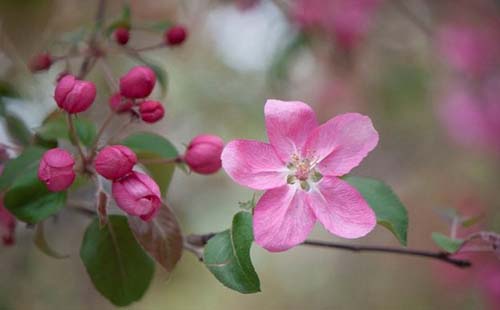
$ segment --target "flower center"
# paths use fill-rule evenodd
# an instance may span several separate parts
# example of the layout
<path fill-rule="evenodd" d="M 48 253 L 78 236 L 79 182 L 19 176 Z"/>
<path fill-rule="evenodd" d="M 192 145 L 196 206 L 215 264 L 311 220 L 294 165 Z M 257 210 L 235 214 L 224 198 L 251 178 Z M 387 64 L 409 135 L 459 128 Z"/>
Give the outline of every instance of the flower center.
<path fill-rule="evenodd" d="M 309 191 L 313 183 L 317 183 L 323 176 L 315 169 L 316 164 L 315 160 L 312 160 L 308 158 L 301 158 L 295 153 L 291 158 L 291 160 L 287 166 L 289 170 L 289 174 L 287 178 L 287 184 L 294 184 L 298 182 L 303 190 Z"/>

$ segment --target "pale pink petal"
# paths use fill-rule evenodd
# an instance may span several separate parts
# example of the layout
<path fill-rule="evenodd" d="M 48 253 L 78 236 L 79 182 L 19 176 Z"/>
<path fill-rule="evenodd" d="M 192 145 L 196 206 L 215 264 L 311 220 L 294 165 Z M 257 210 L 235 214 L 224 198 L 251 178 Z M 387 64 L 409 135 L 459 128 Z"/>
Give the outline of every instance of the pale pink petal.
<path fill-rule="evenodd" d="M 301 243 L 307 238 L 315 223 L 315 216 L 309 207 L 306 202 L 306 193 L 293 186 L 286 185 L 278 188 L 267 191 L 259 200 L 254 210 L 253 219 L 253 227 L 255 242 L 262 247 L 272 252 L 284 251 L 293 247 Z"/>
<path fill-rule="evenodd" d="M 247 140 L 235 140 L 228 143 L 221 154 L 222 165 L 227 174 L 236 182 L 241 185 L 249 187 L 256 190 L 264 190 L 279 187 L 286 184 L 287 172 L 286 166 L 278 157 L 273 147 L 269 144 L 257 141 Z"/>
<path fill-rule="evenodd" d="M 378 142 L 378 134 L 373 125 L 369 117 L 355 113 L 346 113 L 333 118 L 313 131 L 307 141 L 303 154 L 305 156 L 320 162 L 318 168 L 323 175 L 342 176 L 358 165 L 367 154 L 374 149 Z"/>
<path fill-rule="evenodd" d="M 318 188 L 313 190 L 308 194 L 308 199 L 310 206 L 316 217 L 331 234 L 346 238 L 358 238 L 366 235 L 376 226 L 376 217 L 374 212 L 357 190 L 346 182 L 335 177 L 324 177 L 318 184 Z"/>
<path fill-rule="evenodd" d="M 300 153 L 311 131 L 318 126 L 315 114 L 311 107 L 304 103 L 297 101 L 289 101 L 267 100 L 265 107 L 265 120 L 268 138 L 271 145 L 275 148 L 278 155 L 283 161 L 288 162 L 292 154 L 296 153 Z"/>

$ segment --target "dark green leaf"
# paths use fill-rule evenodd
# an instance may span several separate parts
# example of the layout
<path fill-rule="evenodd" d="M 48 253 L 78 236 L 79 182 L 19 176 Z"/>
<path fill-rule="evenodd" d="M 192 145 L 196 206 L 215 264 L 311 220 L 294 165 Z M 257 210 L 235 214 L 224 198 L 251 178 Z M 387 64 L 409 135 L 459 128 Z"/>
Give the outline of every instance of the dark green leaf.
<path fill-rule="evenodd" d="M 142 246 L 160 265 L 164 267 L 167 272 L 171 272 L 181 257 L 183 250 L 183 241 L 180 228 L 176 218 L 171 209 L 167 205 L 163 205 L 153 219 L 149 221 L 144 221 L 135 216 L 130 216 L 129 221 L 130 227 L 137 240 Z"/>
<path fill-rule="evenodd" d="M 7 126 L 8 131 L 11 137 L 20 144 L 26 146 L 31 143 L 32 135 L 30 131 L 22 120 L 14 114 L 6 113 L 5 118 Z"/>
<path fill-rule="evenodd" d="M 19 98 L 20 96 L 16 89 L 12 86 L 12 84 L 4 80 L 0 80 L 0 97 L 6 97 L 15 98 Z"/>
<path fill-rule="evenodd" d="M 45 237 L 44 226 L 44 222 L 41 222 L 37 224 L 34 238 L 34 242 L 38 249 L 45 254 L 50 257 L 58 259 L 68 258 L 70 256 L 68 255 L 63 255 L 58 253 L 58 252 L 51 248 L 47 241 Z"/>
<path fill-rule="evenodd" d="M 150 133 L 136 133 L 126 138 L 122 143 L 124 145 L 129 147 L 137 154 L 139 161 L 155 161 L 165 159 L 167 160 L 174 159 L 179 155 L 175 147 L 166 139 L 158 135 Z M 175 162 L 166 164 L 164 163 L 149 163 L 144 165 L 154 179 L 159 185 L 162 195 L 165 195 L 173 175 L 175 167 Z"/>
<path fill-rule="evenodd" d="M 129 227 L 126 217 L 117 215 L 110 215 L 108 219 L 108 224 L 101 229 L 97 218 L 96 217 L 87 229 L 81 246 L 80 255 L 88 273 L 94 285 L 99 292 L 114 304 L 118 306 L 125 306 L 141 299 L 148 287 L 153 277 L 154 271 L 154 262 L 143 250 L 134 237 Z"/>
<path fill-rule="evenodd" d="M 464 240 L 460 239 L 453 239 L 442 234 L 441 233 L 433 232 L 432 234 L 432 238 L 437 245 L 442 249 L 449 253 L 454 253 L 458 251 L 464 242 Z"/>
<path fill-rule="evenodd" d="M 378 223 L 391 231 L 396 237 L 402 245 L 406 246 L 407 242 L 408 217 L 406 208 L 404 206 L 389 186 L 380 181 L 373 179 L 351 176 L 343 178 L 358 190 L 365 199 L 376 214 Z"/>
<path fill-rule="evenodd" d="M 62 115 L 58 115 L 52 117 L 45 122 L 37 131 L 37 135 L 44 140 L 49 141 L 56 141 L 59 139 L 70 140 L 69 129 L 66 118 Z M 75 130 L 81 142 L 86 146 L 90 146 L 95 138 L 96 134 L 96 127 L 94 123 L 90 121 L 83 118 L 79 118 L 74 121 L 75 126 Z"/>
<path fill-rule="evenodd" d="M 65 205 L 67 196 L 65 192 L 50 192 L 42 182 L 38 180 L 37 173 L 37 167 L 33 167 L 25 171 L 16 179 L 5 195 L 4 200 L 5 207 L 20 220 L 29 223 L 36 223 L 47 218 L 56 213 Z"/>
<path fill-rule="evenodd" d="M 22 175 L 25 171 L 33 168 L 34 167 L 38 167 L 39 161 L 46 149 L 37 147 L 28 147 L 16 158 L 10 160 L 6 163 L 2 174 L 0 177 L 0 191 L 3 191 L 9 187 L 15 181 L 18 176 Z"/>
<path fill-rule="evenodd" d="M 209 240 L 204 249 L 204 262 L 207 267 L 222 284 L 241 293 L 255 293 L 260 291 L 260 281 L 251 262 L 250 254 L 250 250 L 253 239 L 252 222 L 252 215 L 243 211 L 236 214 L 233 219 L 232 228 L 223 232 L 219 233 Z"/>

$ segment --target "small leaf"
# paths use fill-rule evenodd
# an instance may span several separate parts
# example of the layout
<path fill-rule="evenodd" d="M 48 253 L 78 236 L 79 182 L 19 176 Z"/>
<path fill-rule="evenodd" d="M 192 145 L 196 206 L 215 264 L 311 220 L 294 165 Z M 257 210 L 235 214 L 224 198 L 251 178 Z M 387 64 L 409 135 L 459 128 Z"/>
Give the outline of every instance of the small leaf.
<path fill-rule="evenodd" d="M 172 211 L 167 205 L 163 205 L 154 218 L 150 221 L 142 221 L 139 217 L 131 216 L 129 218 L 130 227 L 137 240 L 142 246 L 158 263 L 164 267 L 167 272 L 171 272 L 181 257 L 183 249 L 183 241 L 181 231 L 176 218 Z"/>
<path fill-rule="evenodd" d="M 28 147 L 16 158 L 10 160 L 6 163 L 2 174 L 0 177 L 0 191 L 3 191 L 12 185 L 18 176 L 22 175 L 25 171 L 33 168 L 34 167 L 38 167 L 39 161 L 46 149 L 38 147 Z"/>
<path fill-rule="evenodd" d="M 12 84 L 4 80 L 0 80 L 0 97 L 6 97 L 15 98 L 19 98 L 20 96 L 16 89 L 12 86 Z"/>
<path fill-rule="evenodd" d="M 144 25 L 144 27 L 153 31 L 163 32 L 165 31 L 174 25 L 175 24 L 171 21 L 167 21 L 160 21 L 151 23 Z"/>
<path fill-rule="evenodd" d="M 50 192 L 42 182 L 38 180 L 37 173 L 37 168 L 34 167 L 25 172 L 15 180 L 11 187 L 6 193 L 4 199 L 5 207 L 18 219 L 25 222 L 33 224 L 43 220 L 58 212 L 65 205 L 67 196 L 66 192 Z"/>
<path fill-rule="evenodd" d="M 204 250 L 204 262 L 207 267 L 221 283 L 227 287 L 244 294 L 251 293 L 255 293 L 260 291 L 260 281 L 251 262 L 250 254 L 250 250 L 253 239 L 252 222 L 252 214 L 243 211 L 236 214 L 233 219 L 232 228 L 217 234 L 208 241 Z"/>
<path fill-rule="evenodd" d="M 460 239 L 453 239 L 442 234 L 441 233 L 433 232 L 432 234 L 432 238 L 437 245 L 442 249 L 449 253 L 454 253 L 458 251 L 464 242 L 464 240 Z"/>
<path fill-rule="evenodd" d="M 106 36 L 110 36 L 117 28 L 125 28 L 129 29 L 131 26 L 131 11 L 130 6 L 128 3 L 123 5 L 122 12 L 121 16 L 107 27 L 105 32 Z"/>
<path fill-rule="evenodd" d="M 48 141 L 56 141 L 60 139 L 70 140 L 69 129 L 66 118 L 61 114 L 57 114 L 46 120 L 42 126 L 37 131 L 37 135 L 41 138 Z M 79 118 L 74 121 L 75 126 L 75 130 L 81 142 L 86 146 L 90 146 L 95 138 L 96 134 L 96 127 L 94 123 L 90 121 L 83 118 Z"/>
<path fill-rule="evenodd" d="M 48 256 L 53 258 L 60 259 L 68 258 L 70 256 L 68 255 L 63 255 L 52 249 L 48 243 L 45 237 L 44 226 L 44 222 L 40 222 L 36 225 L 36 229 L 34 238 L 34 242 L 38 249 L 42 252 Z"/>
<path fill-rule="evenodd" d="M 151 160 L 174 159 L 179 155 L 175 147 L 166 139 L 158 135 L 150 133 L 137 133 L 128 137 L 122 141 L 122 144 L 132 149 L 136 154 L 138 156 L 139 162 Z M 163 196 L 167 193 L 170 182 L 173 176 L 174 170 L 176 165 L 172 162 L 167 164 L 163 163 L 150 163 L 144 164 L 145 168 L 149 171 L 154 180 L 158 183 Z"/>
<path fill-rule="evenodd" d="M 8 131 L 11 137 L 19 144 L 26 146 L 30 144 L 32 139 L 32 134 L 28 128 L 25 124 L 20 118 L 15 115 L 10 113 L 6 113 L 5 118 L 7 126 Z"/>
<path fill-rule="evenodd" d="M 98 291 L 115 305 L 120 306 L 125 306 L 141 299 L 148 287 L 153 277 L 154 269 L 154 263 L 150 257 L 146 254 L 137 242 L 130 229 L 126 217 L 117 215 L 110 215 L 108 219 L 108 223 L 104 228 L 100 229 L 98 220 L 96 217 L 86 230 L 81 247 L 80 254 L 81 258 L 92 281 Z"/>
<path fill-rule="evenodd" d="M 461 224 L 464 228 L 468 228 L 475 225 L 483 219 L 484 219 L 485 215 L 483 214 L 479 214 L 479 215 L 461 219 Z"/>
<path fill-rule="evenodd" d="M 393 233 L 402 245 L 406 246 L 407 242 L 407 237 L 408 219 L 407 210 L 389 186 L 380 181 L 373 179 L 352 176 L 348 176 L 343 178 L 358 190 L 365 199 L 369 205 L 374 211 L 376 215 L 378 224 L 379 224 L 385 227 Z"/>

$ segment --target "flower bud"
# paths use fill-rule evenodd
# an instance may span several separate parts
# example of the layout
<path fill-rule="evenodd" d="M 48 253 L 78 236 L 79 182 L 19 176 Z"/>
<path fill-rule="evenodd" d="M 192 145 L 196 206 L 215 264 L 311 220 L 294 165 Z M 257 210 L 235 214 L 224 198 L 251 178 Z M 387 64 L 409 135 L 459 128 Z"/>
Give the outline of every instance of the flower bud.
<path fill-rule="evenodd" d="M 134 216 L 139 216 L 142 220 L 147 221 L 153 218 L 158 210 L 161 206 L 161 196 L 159 188 L 155 181 L 145 174 L 133 171 L 121 179 L 115 180 L 112 184 L 112 194 L 118 206 L 119 207 L 128 214 Z"/>
<path fill-rule="evenodd" d="M 131 110 L 133 106 L 133 101 L 130 99 L 124 97 L 118 92 L 111 96 L 108 102 L 111 109 L 113 111 L 117 113 L 123 113 L 127 112 Z"/>
<path fill-rule="evenodd" d="M 148 123 L 154 123 L 162 119 L 164 115 L 164 108 L 162 104 L 160 102 L 156 101 L 145 101 L 143 102 L 142 102 L 139 108 L 140 116 L 142 120 Z"/>
<path fill-rule="evenodd" d="M 130 37 L 130 33 L 128 29 L 124 27 L 119 27 L 121 28 L 117 28 L 114 32 L 114 37 L 117 43 L 121 45 L 126 45 L 128 42 Z"/>
<path fill-rule="evenodd" d="M 221 167 L 221 155 L 224 144 L 222 139 L 218 136 L 202 134 L 196 137 L 190 142 L 184 156 L 184 160 L 190 168 L 193 171 L 200 174 L 211 174 L 217 172 Z"/>
<path fill-rule="evenodd" d="M 103 148 L 98 154 L 94 162 L 96 171 L 101 175 L 106 178 L 112 180 L 118 179 L 131 172 L 133 167 L 137 162 L 137 158 L 135 153 L 127 147 L 120 145 L 113 145 Z"/>
<path fill-rule="evenodd" d="M 74 181 L 76 175 L 73 169 L 75 162 L 73 158 L 69 152 L 60 148 L 55 148 L 45 152 L 40 161 L 38 172 L 38 178 L 45 183 L 49 191 L 56 192 L 65 190 L 71 186 Z"/>
<path fill-rule="evenodd" d="M 123 76 L 120 79 L 120 92 L 122 96 L 135 99 L 138 98 L 144 98 L 150 95 L 155 85 L 156 81 L 156 76 L 153 70 L 146 66 L 136 66 L 129 71 Z"/>
<path fill-rule="evenodd" d="M 72 75 L 65 75 L 58 83 L 55 90 L 55 95 L 54 97 L 59 107 L 68 113 L 73 114 L 82 112 L 88 109 L 92 104 L 96 96 L 96 89 L 94 84 L 88 81 L 78 80 Z"/>
<path fill-rule="evenodd" d="M 187 31 L 185 27 L 181 26 L 177 25 L 179 26 L 174 26 L 168 29 L 165 33 L 165 44 L 173 46 L 182 44 L 185 40 L 187 36 Z"/>
<path fill-rule="evenodd" d="M 42 53 L 33 57 L 30 62 L 29 67 L 32 72 L 42 71 L 44 70 L 48 70 L 52 64 L 52 58 L 50 54 L 48 53 Z"/>

